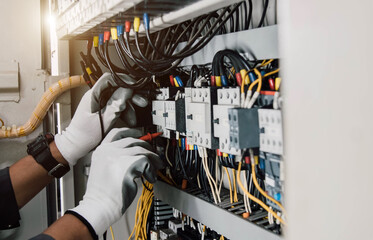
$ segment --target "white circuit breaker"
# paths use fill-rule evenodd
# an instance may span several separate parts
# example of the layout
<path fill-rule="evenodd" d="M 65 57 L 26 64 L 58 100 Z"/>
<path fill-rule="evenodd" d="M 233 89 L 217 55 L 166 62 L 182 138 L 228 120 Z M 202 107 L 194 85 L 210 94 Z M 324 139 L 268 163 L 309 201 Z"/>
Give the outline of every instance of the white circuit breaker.
<path fill-rule="evenodd" d="M 240 106 L 240 90 L 237 86 L 237 88 L 233 88 L 217 89 L 217 101 L 218 105 L 213 105 L 213 116 L 214 136 L 219 138 L 219 147 L 220 151 L 225 153 L 237 155 L 241 155 L 241 150 L 233 148 L 230 143 L 230 129 L 228 115 L 228 109 Z"/>
<path fill-rule="evenodd" d="M 266 109 L 259 109 L 258 112 L 259 121 L 260 135 L 260 151 L 281 155 L 283 154 L 283 145 L 282 122 L 282 116 L 280 110 Z"/>
<path fill-rule="evenodd" d="M 197 88 L 187 89 L 186 87 L 185 92 L 186 126 L 188 139 L 187 140 L 189 144 L 193 144 L 211 149 L 216 149 L 218 146 L 218 139 L 214 137 L 213 133 L 212 122 L 212 104 L 216 101 L 216 97 L 213 93 L 214 90 L 210 88 Z"/>

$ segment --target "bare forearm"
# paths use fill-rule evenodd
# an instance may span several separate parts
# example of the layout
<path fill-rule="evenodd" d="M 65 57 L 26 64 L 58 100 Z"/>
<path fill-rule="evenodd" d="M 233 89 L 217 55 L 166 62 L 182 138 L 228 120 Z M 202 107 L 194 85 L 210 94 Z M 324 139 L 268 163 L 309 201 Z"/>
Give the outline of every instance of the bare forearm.
<path fill-rule="evenodd" d="M 54 223 L 47 229 L 43 233 L 46 234 L 52 237 L 56 240 L 91 240 L 93 239 L 87 227 L 78 219 L 74 216 L 69 214 L 65 214 L 65 215 Z"/>
<path fill-rule="evenodd" d="M 32 156 L 28 155 L 11 166 L 9 170 L 11 180 L 13 188 L 17 202 L 19 208 L 21 208 L 29 201 L 47 185 L 53 179 L 41 165 L 36 162 Z M 67 165 L 67 162 L 63 158 L 53 141 L 50 145 L 50 150 L 54 158 L 62 164 Z"/>

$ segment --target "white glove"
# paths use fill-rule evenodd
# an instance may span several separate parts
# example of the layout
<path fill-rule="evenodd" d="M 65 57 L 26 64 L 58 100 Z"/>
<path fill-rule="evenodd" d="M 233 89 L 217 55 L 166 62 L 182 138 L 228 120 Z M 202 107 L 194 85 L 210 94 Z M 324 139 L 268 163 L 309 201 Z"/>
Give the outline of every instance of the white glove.
<path fill-rule="evenodd" d="M 63 157 L 69 162 L 70 166 L 74 166 L 79 158 L 84 156 L 98 145 L 102 139 L 101 129 L 98 111 L 99 107 L 96 107 L 96 111 L 92 112 L 92 103 L 103 90 L 103 86 L 108 86 L 103 84 L 112 81 L 111 74 L 105 73 L 98 81 L 93 88 L 85 93 L 78 107 L 70 124 L 62 134 L 57 134 L 55 137 L 55 142 Z M 102 116 L 104 131 L 106 133 L 111 129 L 117 119 L 124 110 L 129 107 L 129 101 L 132 97 L 133 93 L 132 89 L 117 88 L 107 102 L 106 106 L 102 109 Z"/>
<path fill-rule="evenodd" d="M 124 206 L 130 202 L 136 197 L 137 187 L 134 178 L 143 175 L 148 181 L 152 183 L 156 181 L 156 172 L 163 164 L 159 157 L 154 153 L 149 150 L 151 148 L 150 144 L 136 138 L 128 137 L 133 136 L 140 137 L 138 130 L 125 128 L 127 129 L 113 129 L 94 152 L 92 158 L 90 173 L 87 185 L 87 190 L 82 200 L 79 205 L 70 211 L 77 213 L 90 223 L 98 236 L 102 235 L 107 229 L 121 217 L 128 206 Z M 128 187 L 132 189 L 129 192 Z M 121 139 L 124 135 L 126 138 Z"/>

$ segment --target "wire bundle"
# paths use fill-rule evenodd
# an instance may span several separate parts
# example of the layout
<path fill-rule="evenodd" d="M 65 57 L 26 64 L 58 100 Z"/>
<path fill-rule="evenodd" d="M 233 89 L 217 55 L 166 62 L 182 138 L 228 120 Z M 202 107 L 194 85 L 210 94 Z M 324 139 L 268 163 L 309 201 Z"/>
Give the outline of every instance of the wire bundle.
<path fill-rule="evenodd" d="M 140 17 L 135 17 L 132 22 L 126 20 L 124 25 L 119 25 L 110 29 L 110 30 L 93 37 L 93 41 L 89 40 L 87 46 L 87 55 L 81 54 L 82 59 L 81 64 L 84 78 L 89 86 L 101 76 L 102 72 L 91 53 L 92 47 L 92 43 L 96 55 L 99 61 L 105 67 L 109 69 L 112 74 L 114 79 L 119 87 L 123 87 L 136 89 L 145 87 L 156 76 L 162 76 L 166 75 L 176 68 L 184 58 L 190 56 L 205 47 L 215 35 L 246 30 L 250 28 L 260 27 L 264 26 L 269 0 L 263 4 L 263 11 L 258 25 L 254 26 L 252 13 L 253 7 L 252 0 L 248 0 L 224 8 L 175 25 L 154 33 L 150 33 L 150 18 L 147 13 L 143 13 L 142 23 L 144 28 L 145 36 L 140 36 L 139 32 L 141 21 Z M 109 50 L 110 43 L 110 36 L 120 61 L 120 66 L 113 63 L 111 59 L 112 57 Z M 128 75 L 133 81 L 126 81 L 119 77 L 117 73 L 123 73 Z"/>
<path fill-rule="evenodd" d="M 146 181 L 144 184 L 141 195 L 137 203 L 136 213 L 135 218 L 135 224 L 131 233 L 128 239 L 128 240 L 132 239 L 139 240 L 146 240 L 148 236 L 147 234 L 148 222 L 148 217 L 152 206 L 154 194 L 153 189 L 153 185 Z"/>

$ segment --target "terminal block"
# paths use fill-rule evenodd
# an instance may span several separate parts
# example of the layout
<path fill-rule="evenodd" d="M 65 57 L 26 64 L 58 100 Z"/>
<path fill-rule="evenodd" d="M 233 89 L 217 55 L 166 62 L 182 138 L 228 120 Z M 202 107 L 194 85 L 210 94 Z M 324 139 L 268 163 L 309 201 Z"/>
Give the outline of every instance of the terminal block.
<path fill-rule="evenodd" d="M 228 114 L 230 129 L 230 138 L 231 146 L 237 149 L 255 148 L 259 147 L 259 131 L 258 114 L 258 110 L 255 108 L 250 109 L 244 108 L 233 108 L 228 110 Z"/>
<path fill-rule="evenodd" d="M 213 133 L 212 118 L 212 105 L 216 103 L 216 88 L 206 87 L 208 88 L 198 88 L 186 89 L 185 91 L 186 101 L 185 99 L 186 109 L 186 120 L 187 136 L 187 140 L 189 144 L 193 144 L 205 147 L 210 149 L 214 149 L 218 148 L 218 139 L 214 137 Z"/>
<path fill-rule="evenodd" d="M 185 117 L 185 99 L 183 94 L 180 88 L 162 88 L 158 90 L 162 93 L 157 94 L 156 98 L 160 100 L 152 101 L 152 123 L 159 127 L 160 132 L 161 131 L 165 133 L 161 136 L 169 138 L 173 134 L 169 131 L 176 131 L 185 136 L 186 129 L 185 124 L 186 124 Z M 175 100 L 166 100 L 170 98 L 174 98 L 177 93 L 179 97 Z"/>
<path fill-rule="evenodd" d="M 230 141 L 230 128 L 228 116 L 228 109 L 240 106 L 240 88 L 226 88 L 224 89 L 218 89 L 217 94 L 218 100 L 217 98 L 218 105 L 213 105 L 213 118 L 214 136 L 219 138 L 219 147 L 220 151 L 226 153 L 236 155 L 241 155 L 241 150 L 232 147 Z"/>
<path fill-rule="evenodd" d="M 260 137 L 260 150 L 266 152 L 281 155 L 283 154 L 283 145 L 282 122 L 282 116 L 280 110 L 268 109 L 259 109 L 258 112 L 259 119 Z"/>
<path fill-rule="evenodd" d="M 240 106 L 240 99 L 241 101 L 240 94 L 240 88 L 236 87 L 237 88 L 228 88 L 218 89 L 217 92 L 217 101 L 218 105 L 223 105 Z"/>
<path fill-rule="evenodd" d="M 161 92 L 160 93 L 156 95 L 156 99 L 159 100 L 163 100 L 174 99 L 175 96 L 178 91 L 182 91 L 183 90 L 182 88 L 174 87 L 165 87 L 167 88 L 163 88 L 157 89 Z"/>

